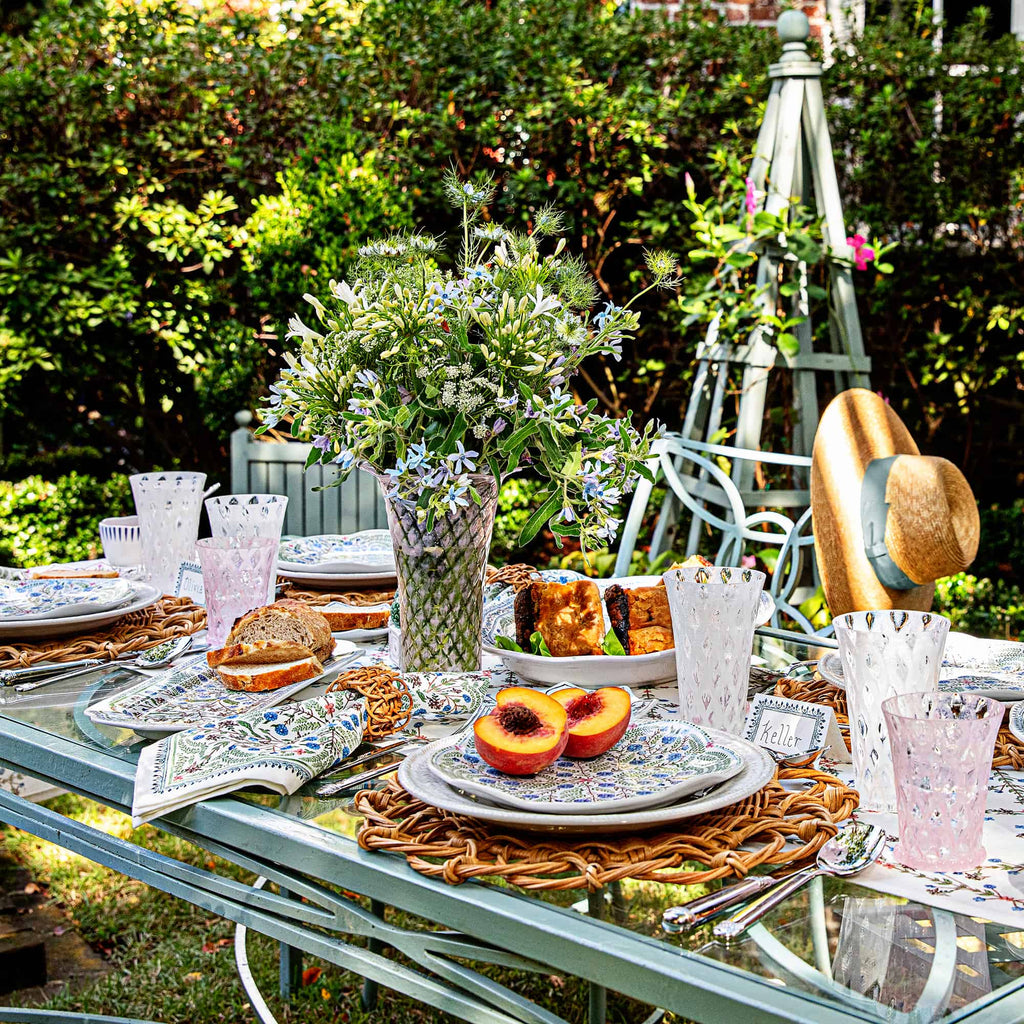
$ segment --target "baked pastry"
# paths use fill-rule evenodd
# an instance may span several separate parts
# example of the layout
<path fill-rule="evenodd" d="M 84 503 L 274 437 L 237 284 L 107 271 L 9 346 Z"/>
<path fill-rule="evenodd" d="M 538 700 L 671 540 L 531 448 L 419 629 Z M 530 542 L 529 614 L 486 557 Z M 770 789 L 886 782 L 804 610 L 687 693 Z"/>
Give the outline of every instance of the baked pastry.
<path fill-rule="evenodd" d="M 687 557 L 685 561 L 673 563 L 670 567 L 670 569 L 693 567 L 703 567 L 710 568 L 714 566 L 714 563 L 703 556 L 696 554 Z"/>
<path fill-rule="evenodd" d="M 293 599 L 283 599 L 272 604 L 255 609 L 240 618 L 229 633 L 225 645 L 263 641 L 282 641 L 302 645 L 318 658 L 327 658 L 333 651 L 334 643 L 329 622 L 320 612 L 301 602 Z"/>
<path fill-rule="evenodd" d="M 343 602 L 336 601 L 317 608 L 327 620 L 331 628 L 334 632 L 356 629 L 375 629 L 387 626 L 391 609 L 387 603 L 363 606 L 348 605 Z"/>
<path fill-rule="evenodd" d="M 611 626 L 627 655 L 644 654 L 674 648 L 674 642 L 670 612 L 665 584 L 661 582 L 652 586 L 625 588 L 618 584 L 611 584 L 604 593 Z"/>
<path fill-rule="evenodd" d="M 220 666 L 215 670 L 227 689 L 252 692 L 264 692 L 302 681 L 312 679 L 322 674 L 323 669 L 318 659 L 311 655 L 307 657 L 279 663 L 261 665 L 239 664 L 228 664 Z"/>
<path fill-rule="evenodd" d="M 566 583 L 535 581 L 530 583 L 516 594 L 514 605 L 517 644 L 525 651 L 530 651 L 530 636 L 536 631 L 540 632 L 552 656 L 601 655 L 604 624 L 600 593 L 596 583 L 590 580 L 579 580 Z"/>

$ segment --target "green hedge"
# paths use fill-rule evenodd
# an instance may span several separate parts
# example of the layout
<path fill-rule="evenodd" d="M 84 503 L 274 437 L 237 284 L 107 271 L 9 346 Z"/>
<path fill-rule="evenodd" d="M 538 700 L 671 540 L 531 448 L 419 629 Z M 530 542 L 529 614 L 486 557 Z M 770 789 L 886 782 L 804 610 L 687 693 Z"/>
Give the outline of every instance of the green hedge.
<path fill-rule="evenodd" d="M 133 513 L 133 504 L 127 477 L 118 473 L 104 481 L 74 472 L 49 481 L 37 476 L 14 482 L 0 481 L 0 565 L 23 567 L 48 564 L 55 561 L 70 561 L 100 557 L 102 553 L 98 529 L 101 518 Z"/>

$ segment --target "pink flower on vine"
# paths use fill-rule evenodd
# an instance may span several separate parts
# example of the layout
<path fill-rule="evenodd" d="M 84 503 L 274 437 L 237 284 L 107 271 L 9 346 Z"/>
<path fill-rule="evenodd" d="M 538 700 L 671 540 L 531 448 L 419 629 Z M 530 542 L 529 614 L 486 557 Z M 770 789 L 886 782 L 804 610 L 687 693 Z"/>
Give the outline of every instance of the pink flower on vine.
<path fill-rule="evenodd" d="M 851 246 L 854 250 L 855 265 L 857 269 L 863 271 L 867 270 L 867 264 L 875 258 L 875 252 L 873 248 L 867 245 L 867 239 L 859 233 L 847 238 L 847 244 Z"/>

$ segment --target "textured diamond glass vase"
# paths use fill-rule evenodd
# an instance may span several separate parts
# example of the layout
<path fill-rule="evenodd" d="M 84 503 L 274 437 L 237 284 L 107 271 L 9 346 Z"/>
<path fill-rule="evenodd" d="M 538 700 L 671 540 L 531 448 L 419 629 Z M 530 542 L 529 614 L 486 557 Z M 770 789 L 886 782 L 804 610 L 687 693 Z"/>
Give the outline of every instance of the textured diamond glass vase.
<path fill-rule="evenodd" d="M 191 472 L 158 472 L 133 475 L 129 478 L 138 515 L 144 572 L 151 583 L 165 593 L 173 593 L 181 561 L 194 561 L 206 474 Z"/>
<path fill-rule="evenodd" d="M 884 700 L 882 707 L 887 726 L 893 762 L 900 841 L 893 854 L 900 863 L 923 870 L 968 871 L 981 865 L 986 859 L 982 833 L 994 745 L 1002 719 L 1003 706 L 994 700 L 969 694 L 936 695 L 929 693 L 914 693 Z"/>
<path fill-rule="evenodd" d="M 833 621 L 843 666 L 849 712 L 851 743 L 856 781 L 863 809 L 890 811 L 896 810 L 892 763 L 887 732 L 881 703 L 891 697 L 918 691 L 935 693 L 950 623 L 942 616 L 914 611 L 886 611 L 849 612 Z"/>
<path fill-rule="evenodd" d="M 683 718 L 701 726 L 716 728 L 737 735 L 743 731 L 746 715 L 746 703 L 754 625 L 766 576 L 760 571 L 729 567 L 672 569 L 664 574 L 674 635 L 680 709 Z"/>
<path fill-rule="evenodd" d="M 401 629 L 400 664 L 403 671 L 475 671 L 480 668 L 483 586 L 497 502 L 497 486 L 492 476 L 472 476 L 472 481 L 482 500 L 479 505 L 471 500 L 467 505 L 434 520 L 431 529 L 417 518 L 416 510 L 386 495 L 392 484 L 386 475 L 378 478 L 384 496 L 396 562 Z"/>

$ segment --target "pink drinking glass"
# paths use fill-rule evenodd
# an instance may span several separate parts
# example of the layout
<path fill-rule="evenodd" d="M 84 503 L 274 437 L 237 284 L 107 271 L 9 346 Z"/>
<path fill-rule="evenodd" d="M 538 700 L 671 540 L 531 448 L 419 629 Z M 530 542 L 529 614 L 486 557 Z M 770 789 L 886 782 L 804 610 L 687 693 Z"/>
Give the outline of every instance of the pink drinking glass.
<path fill-rule="evenodd" d="M 1002 720 L 1003 708 L 999 702 L 972 694 L 917 692 L 887 698 L 882 704 L 892 754 L 900 841 L 893 854 L 900 863 L 914 868 L 947 871 L 971 870 L 984 862 L 986 855 L 981 838 L 995 740 Z"/>
<path fill-rule="evenodd" d="M 208 638 L 211 647 L 222 647 L 235 621 L 242 615 L 266 603 L 270 577 L 277 552 L 278 542 L 273 538 L 216 537 L 199 540 L 197 546 L 202 569 L 206 605 Z"/>

